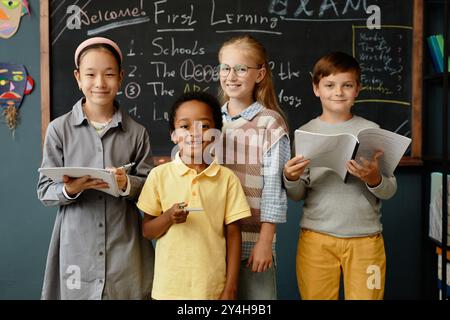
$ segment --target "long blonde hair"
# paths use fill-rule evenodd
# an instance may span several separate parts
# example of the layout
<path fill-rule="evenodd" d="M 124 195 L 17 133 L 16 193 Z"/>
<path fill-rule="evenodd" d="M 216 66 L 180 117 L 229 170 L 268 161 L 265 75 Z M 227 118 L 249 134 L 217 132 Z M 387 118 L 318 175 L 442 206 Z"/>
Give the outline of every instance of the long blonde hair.
<path fill-rule="evenodd" d="M 249 35 L 240 35 L 231 38 L 223 43 L 218 54 L 219 62 L 222 51 L 225 47 L 233 45 L 245 51 L 252 58 L 253 58 L 258 66 L 264 66 L 266 70 L 266 74 L 262 81 L 256 84 L 253 93 L 253 99 L 269 109 L 271 109 L 277 112 L 286 120 L 284 113 L 280 107 L 277 96 L 275 92 L 272 76 L 272 72 L 268 63 L 268 57 L 264 46 L 256 39 Z M 221 87 L 219 93 L 219 98 L 221 103 L 223 104 L 230 99 Z"/>

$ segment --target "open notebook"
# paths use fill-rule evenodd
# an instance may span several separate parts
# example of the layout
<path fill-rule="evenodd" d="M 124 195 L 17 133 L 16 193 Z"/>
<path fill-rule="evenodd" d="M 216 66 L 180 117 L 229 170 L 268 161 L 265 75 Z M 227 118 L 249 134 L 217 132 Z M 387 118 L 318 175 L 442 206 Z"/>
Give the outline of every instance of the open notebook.
<path fill-rule="evenodd" d="M 50 168 L 39 168 L 38 171 L 49 178 L 55 182 L 61 182 L 64 175 L 76 178 L 88 175 L 92 178 L 100 179 L 109 184 L 109 188 L 96 189 L 109 194 L 116 197 L 119 197 L 119 189 L 115 177 L 114 173 L 102 168 L 78 167 L 52 167 Z"/>
<path fill-rule="evenodd" d="M 296 155 L 302 154 L 307 159 L 311 160 L 309 167 L 326 167 L 335 171 L 342 179 L 345 182 L 348 176 L 346 165 L 347 161 L 360 158 L 371 159 L 376 151 L 383 151 L 383 155 L 379 159 L 379 163 L 382 174 L 388 177 L 392 176 L 394 171 L 411 142 L 410 138 L 379 128 L 368 128 L 360 131 L 357 136 L 348 133 L 332 134 L 323 134 L 304 131 L 297 129 L 295 132 L 295 147 Z"/>

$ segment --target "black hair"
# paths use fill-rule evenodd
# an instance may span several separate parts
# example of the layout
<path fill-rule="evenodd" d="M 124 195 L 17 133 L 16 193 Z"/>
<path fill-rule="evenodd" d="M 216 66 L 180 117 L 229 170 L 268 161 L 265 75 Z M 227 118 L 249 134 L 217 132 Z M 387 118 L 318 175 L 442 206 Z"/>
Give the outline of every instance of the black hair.
<path fill-rule="evenodd" d="M 77 60 L 78 70 L 79 68 L 81 59 L 88 50 L 93 49 L 105 49 L 112 54 L 116 61 L 117 62 L 119 71 L 121 70 L 121 59 L 119 54 L 114 47 L 108 44 L 104 43 L 97 43 L 88 46 L 84 48 L 81 51 L 78 55 Z"/>
<path fill-rule="evenodd" d="M 178 97 L 171 107 L 169 114 L 169 122 L 170 132 L 173 132 L 175 129 L 175 118 L 176 112 L 180 105 L 186 102 L 194 100 L 204 103 L 210 107 L 213 116 L 214 124 L 215 128 L 221 130 L 223 125 L 222 120 L 222 116 L 221 107 L 219 102 L 216 97 L 206 92 L 187 92 Z"/>

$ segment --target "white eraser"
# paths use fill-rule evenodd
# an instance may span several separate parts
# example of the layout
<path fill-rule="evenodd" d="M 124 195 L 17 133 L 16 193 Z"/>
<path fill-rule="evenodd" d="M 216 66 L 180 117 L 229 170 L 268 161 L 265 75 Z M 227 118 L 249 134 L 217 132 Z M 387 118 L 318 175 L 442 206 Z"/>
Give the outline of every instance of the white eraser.
<path fill-rule="evenodd" d="M 187 207 L 185 207 L 187 208 L 184 208 L 185 211 L 194 212 L 204 211 L 204 209 L 202 208 Z"/>

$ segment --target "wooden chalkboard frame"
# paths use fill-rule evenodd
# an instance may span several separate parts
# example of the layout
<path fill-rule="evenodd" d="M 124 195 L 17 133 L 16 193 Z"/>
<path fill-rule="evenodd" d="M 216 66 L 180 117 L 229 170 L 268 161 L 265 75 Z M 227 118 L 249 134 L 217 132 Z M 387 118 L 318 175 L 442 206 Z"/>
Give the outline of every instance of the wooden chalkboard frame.
<path fill-rule="evenodd" d="M 423 0 L 413 0 L 413 27 L 412 60 L 412 89 L 411 93 L 412 107 L 411 113 L 412 123 L 412 135 L 411 156 L 403 157 L 400 163 L 401 166 L 415 166 L 422 165 L 422 95 L 423 71 Z M 49 0 L 40 0 L 40 55 L 41 77 L 41 125 L 42 145 L 44 142 L 46 130 L 50 121 L 50 104 L 51 106 L 50 93 L 50 44 L 49 39 L 50 35 L 49 24 Z M 159 163 L 161 159 L 155 159 L 155 163 Z M 167 157 L 158 157 L 162 159 Z"/>

